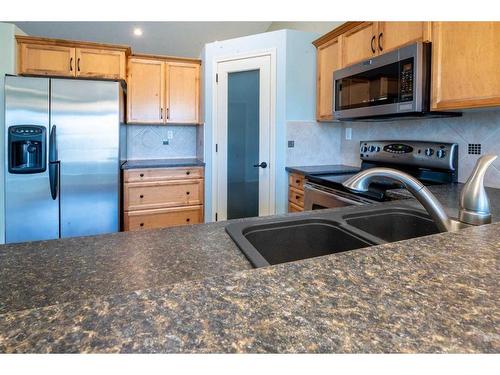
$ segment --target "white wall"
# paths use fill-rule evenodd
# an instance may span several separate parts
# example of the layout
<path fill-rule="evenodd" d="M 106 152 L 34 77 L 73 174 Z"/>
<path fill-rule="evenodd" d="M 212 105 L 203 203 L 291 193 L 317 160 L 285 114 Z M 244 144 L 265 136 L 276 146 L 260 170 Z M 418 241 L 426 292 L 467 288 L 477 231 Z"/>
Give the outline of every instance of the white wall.
<path fill-rule="evenodd" d="M 289 29 L 308 32 L 312 32 L 317 33 L 321 35 L 325 34 L 346 22 L 344 21 L 320 22 L 306 22 L 296 21 L 294 22 L 272 22 L 270 26 L 267 31 L 274 31 L 284 29 Z"/>
<path fill-rule="evenodd" d="M 272 49 L 276 49 L 276 126 L 275 130 L 276 172 L 276 188 L 275 197 L 277 214 L 286 212 L 287 202 L 287 177 L 285 169 L 286 161 L 286 143 L 287 137 L 286 120 L 314 120 L 315 102 L 315 49 L 311 43 L 320 34 L 299 32 L 290 30 L 281 30 L 207 44 L 204 49 L 202 55 L 204 71 L 203 79 L 204 117 L 205 121 L 204 132 L 204 160 L 206 164 L 205 181 L 205 221 L 212 221 L 212 149 L 214 125 L 212 112 L 214 89 L 214 79 L 216 67 L 213 62 L 219 58 L 251 53 Z"/>
<path fill-rule="evenodd" d="M 5 210 L 4 206 L 5 192 L 5 172 L 4 168 L 5 164 L 5 119 L 4 80 L 5 74 L 15 74 L 15 68 L 16 51 L 15 46 L 15 34 L 25 34 L 13 24 L 4 23 L 0 23 L 0 101 L 0 185 L 0 243 L 5 243 Z"/>

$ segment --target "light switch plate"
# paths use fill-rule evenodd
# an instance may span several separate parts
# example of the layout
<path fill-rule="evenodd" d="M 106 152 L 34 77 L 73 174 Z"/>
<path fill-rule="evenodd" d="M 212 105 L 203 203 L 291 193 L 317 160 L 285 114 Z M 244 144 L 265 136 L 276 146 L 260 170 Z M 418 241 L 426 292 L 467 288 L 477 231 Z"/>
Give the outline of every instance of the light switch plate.
<path fill-rule="evenodd" d="M 345 131 L 345 139 L 347 140 L 351 140 L 352 138 L 352 128 L 346 128 Z"/>

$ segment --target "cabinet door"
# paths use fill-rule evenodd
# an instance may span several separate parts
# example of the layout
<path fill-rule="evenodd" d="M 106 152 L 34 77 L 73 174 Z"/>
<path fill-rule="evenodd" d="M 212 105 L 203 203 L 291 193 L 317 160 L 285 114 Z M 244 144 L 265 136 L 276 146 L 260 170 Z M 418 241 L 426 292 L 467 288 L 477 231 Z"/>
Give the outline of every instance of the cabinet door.
<path fill-rule="evenodd" d="M 169 62 L 167 65 L 167 87 L 166 91 L 167 99 L 167 122 L 172 123 L 183 123 L 194 124 L 199 123 L 199 83 L 200 65 L 192 63 L 179 63 Z"/>
<path fill-rule="evenodd" d="M 431 38 L 432 42 L 432 109 L 461 109 L 493 106 L 500 105 L 500 22 L 433 22 Z"/>
<path fill-rule="evenodd" d="M 90 77 L 110 79 L 125 79 L 125 65 L 126 63 L 125 52 L 121 51 L 103 49 L 81 48 L 76 48 L 76 77 Z"/>
<path fill-rule="evenodd" d="M 75 76 L 75 48 L 63 46 L 36 44 L 20 43 L 19 68 L 19 74 L 47 75 L 52 76 L 67 76 L 71 77 Z"/>
<path fill-rule="evenodd" d="M 317 52 L 317 106 L 316 108 L 318 121 L 328 121 L 333 119 L 333 72 L 336 70 L 341 68 L 341 56 L 339 38 L 336 38 L 318 47 Z"/>
<path fill-rule="evenodd" d="M 383 53 L 413 42 L 420 41 L 428 39 L 427 30 L 429 26 L 429 22 L 378 22 L 377 47 L 379 53 Z"/>
<path fill-rule="evenodd" d="M 345 66 L 370 58 L 377 54 L 376 44 L 377 26 L 375 22 L 365 22 L 342 34 L 342 64 Z"/>
<path fill-rule="evenodd" d="M 131 58 L 128 65 L 127 106 L 127 122 L 134 123 L 164 123 L 164 110 L 163 106 L 165 101 L 164 97 L 165 85 L 165 64 L 162 60 L 142 59 L 137 59 Z"/>

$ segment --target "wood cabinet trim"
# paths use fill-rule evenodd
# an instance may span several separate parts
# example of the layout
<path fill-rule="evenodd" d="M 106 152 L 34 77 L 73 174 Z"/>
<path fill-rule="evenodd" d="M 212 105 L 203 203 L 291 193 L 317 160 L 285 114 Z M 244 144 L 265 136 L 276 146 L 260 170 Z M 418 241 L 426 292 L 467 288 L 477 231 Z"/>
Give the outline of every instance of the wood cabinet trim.
<path fill-rule="evenodd" d="M 76 41 L 61 39 L 40 37 L 28 36 L 16 35 L 15 37 L 17 42 L 20 43 L 36 44 L 45 45 L 53 45 L 70 47 L 79 48 L 103 49 L 110 50 L 120 50 L 126 53 L 126 55 L 131 55 L 131 48 L 125 45 L 109 44 L 94 42 L 80 41 Z"/>
<path fill-rule="evenodd" d="M 164 55 L 142 54 L 133 54 L 129 57 L 132 58 L 137 58 L 147 60 L 161 60 L 167 62 L 176 62 L 181 63 L 196 64 L 201 65 L 202 61 L 199 59 L 183 57 L 171 56 Z"/>
<path fill-rule="evenodd" d="M 363 23 L 363 21 L 349 21 L 351 22 L 346 22 L 324 35 L 317 39 L 312 42 L 312 44 L 318 47 L 327 42 L 331 40 L 336 38 L 347 31 Z"/>

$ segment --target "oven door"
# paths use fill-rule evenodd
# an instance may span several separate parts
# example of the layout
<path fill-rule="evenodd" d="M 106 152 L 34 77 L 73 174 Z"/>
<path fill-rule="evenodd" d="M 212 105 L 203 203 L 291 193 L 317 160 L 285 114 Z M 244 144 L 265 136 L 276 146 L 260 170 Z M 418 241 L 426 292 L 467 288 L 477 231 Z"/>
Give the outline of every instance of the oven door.
<path fill-rule="evenodd" d="M 423 112 L 422 104 L 423 76 L 422 78 L 423 47 L 422 43 L 417 43 L 334 72 L 333 80 L 334 90 L 333 106 L 335 119 L 344 119 L 367 118 L 378 116 L 387 116 L 412 112 Z"/>
<path fill-rule="evenodd" d="M 351 206 L 355 205 L 356 206 L 366 205 L 376 203 L 375 201 L 352 194 L 315 184 L 309 183 L 304 184 L 304 210 L 311 210 L 331 208 Z"/>

